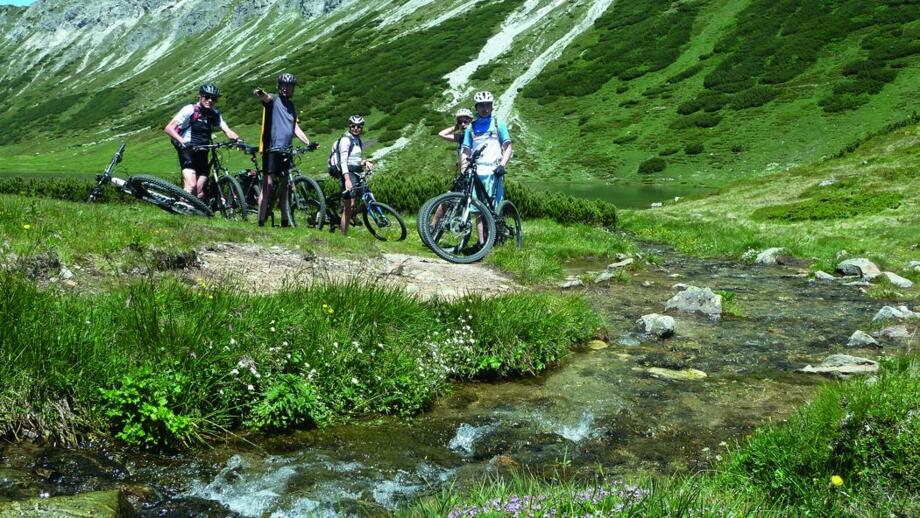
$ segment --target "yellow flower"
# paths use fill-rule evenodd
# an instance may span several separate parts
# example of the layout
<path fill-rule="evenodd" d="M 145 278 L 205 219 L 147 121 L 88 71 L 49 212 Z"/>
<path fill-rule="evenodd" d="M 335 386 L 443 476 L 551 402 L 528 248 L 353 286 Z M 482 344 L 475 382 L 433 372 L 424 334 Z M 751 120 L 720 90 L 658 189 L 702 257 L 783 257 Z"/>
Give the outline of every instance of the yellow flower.
<path fill-rule="evenodd" d="M 30 224 L 23 224 L 22 227 L 23 229 L 28 230 L 32 227 L 31 226 Z"/>
<path fill-rule="evenodd" d="M 830 480 L 832 485 L 835 487 L 841 487 L 844 483 L 843 478 L 838 475 L 833 475 Z"/>
<path fill-rule="evenodd" d="M 208 299 L 213 300 L 213 298 L 214 298 L 212 294 L 209 294 L 208 297 Z"/>

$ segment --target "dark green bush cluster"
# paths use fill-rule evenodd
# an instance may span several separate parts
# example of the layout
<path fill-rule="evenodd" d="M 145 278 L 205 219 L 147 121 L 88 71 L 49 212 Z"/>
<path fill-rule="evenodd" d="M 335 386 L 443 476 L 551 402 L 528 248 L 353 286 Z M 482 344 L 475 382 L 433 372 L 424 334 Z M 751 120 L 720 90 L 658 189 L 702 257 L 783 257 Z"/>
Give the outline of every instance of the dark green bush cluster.
<path fill-rule="evenodd" d="M 613 143 L 620 145 L 635 141 L 639 138 L 637 134 L 626 134 L 613 139 Z"/>
<path fill-rule="evenodd" d="M 730 104 L 731 108 L 738 110 L 761 106 L 774 99 L 779 95 L 779 91 L 776 87 L 759 85 L 740 92 L 733 97 Z"/>
<path fill-rule="evenodd" d="M 39 289 L 15 271 L 0 270 L 0 399 L 0 437 L 24 429 L 54 441 L 66 428 L 81 433 L 111 432 L 128 444 L 144 447 L 176 446 L 198 441 L 232 428 L 283 429 L 318 426 L 349 416 L 371 413 L 412 414 L 429 405 L 453 379 L 493 378 L 537 373 L 560 359 L 570 347 L 591 337 L 602 323 L 582 299 L 527 292 L 497 298 L 423 302 L 399 290 L 356 281 L 345 284 L 324 284 L 262 296 L 229 287 L 187 286 L 177 281 L 137 281 L 103 294 L 84 296 Z M 64 401 L 71 410 L 62 416 L 53 403 Z"/>
<path fill-rule="evenodd" d="M 653 157 L 642 162 L 638 167 L 638 174 L 651 174 L 665 170 L 667 166 L 667 162 L 665 159 L 658 157 Z"/>
<path fill-rule="evenodd" d="M 721 117 L 716 114 L 710 113 L 697 113 L 684 117 L 678 118 L 670 124 L 670 127 L 674 129 L 683 129 L 695 127 L 702 128 L 709 128 L 717 126 L 721 122 Z"/>
<path fill-rule="evenodd" d="M 523 96 L 538 99 L 550 96 L 583 96 L 595 92 L 615 76 L 626 82 L 648 73 L 663 69 L 673 63 L 689 40 L 694 19 L 700 7 L 698 3 L 674 3 L 667 0 L 644 0 L 642 1 L 620 2 L 595 22 L 593 34 L 585 37 L 597 37 L 597 41 L 581 51 L 564 66 L 549 67 L 523 90 Z"/>
<path fill-rule="evenodd" d="M 687 145 L 684 149 L 685 155 L 697 155 L 703 153 L 704 149 L 704 145 L 701 143 L 692 143 Z"/>
<path fill-rule="evenodd" d="M 889 209 L 894 209 L 900 206 L 903 197 L 900 193 L 867 189 L 860 185 L 854 180 L 845 180 L 826 187 L 817 186 L 804 191 L 801 196 L 803 200 L 793 203 L 764 207 L 754 211 L 751 216 L 756 219 L 783 222 L 790 222 L 844 219 L 862 215 L 873 214 Z"/>
<path fill-rule="evenodd" d="M 27 179 L 22 177 L 0 177 L 0 193 L 56 199 L 79 202 L 86 202 L 89 194 L 95 183 L 88 180 L 76 178 L 31 178 Z M 106 187 L 103 192 L 98 202 L 123 202 L 128 203 L 136 200 L 132 197 L 123 195 L 112 187 Z"/>

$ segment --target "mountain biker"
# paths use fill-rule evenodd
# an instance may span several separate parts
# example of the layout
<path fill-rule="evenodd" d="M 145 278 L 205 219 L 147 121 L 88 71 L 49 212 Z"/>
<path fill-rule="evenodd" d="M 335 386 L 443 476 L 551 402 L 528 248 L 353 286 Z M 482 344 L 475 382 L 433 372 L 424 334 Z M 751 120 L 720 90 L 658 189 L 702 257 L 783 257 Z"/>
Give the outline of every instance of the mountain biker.
<path fill-rule="evenodd" d="M 363 144 L 361 137 L 365 123 L 364 117 L 358 115 L 354 115 L 349 118 L 348 130 L 333 146 L 329 161 L 329 174 L 339 179 L 343 194 L 343 210 L 340 223 L 340 229 L 343 235 L 347 237 L 348 225 L 358 201 L 354 199 L 352 190 L 358 179 L 356 174 L 365 171 L 372 172 L 374 164 L 363 158 Z M 342 168 L 340 164 L 346 164 Z"/>
<path fill-rule="evenodd" d="M 512 142 L 506 125 L 492 116 L 494 98 L 491 92 L 481 91 L 473 95 L 477 117 L 466 130 L 461 144 L 460 171 L 464 171 L 470 158 L 476 151 L 483 150 L 477 161 L 477 173 L 487 192 L 493 198 L 496 208 L 504 196 L 504 176 L 506 172 L 506 166 L 512 155 Z M 483 224 L 481 216 L 477 217 L 479 233 L 479 244 L 483 245 Z"/>
<path fill-rule="evenodd" d="M 289 73 L 282 73 L 277 79 L 277 96 L 267 93 L 261 88 L 254 89 L 253 95 L 261 100 L 263 107 L 262 123 L 259 149 L 263 157 L 263 184 L 259 199 L 259 208 L 258 225 L 263 227 L 275 197 L 272 192 L 273 187 L 278 183 L 282 218 L 287 214 L 287 206 L 290 188 L 285 174 L 292 166 L 291 144 L 293 135 L 310 148 L 310 141 L 299 125 L 295 107 L 291 99 L 297 82 L 295 76 Z M 291 222 L 283 218 L 280 226 L 289 227 Z"/>
<path fill-rule="evenodd" d="M 465 108 L 461 108 L 456 113 L 456 120 L 455 125 L 446 128 L 439 132 L 438 136 L 447 141 L 457 143 L 458 155 L 466 129 L 472 121 L 473 115 L 471 111 Z"/>
<path fill-rule="evenodd" d="M 220 112 L 214 107 L 220 96 L 219 88 L 214 83 L 207 83 L 200 86 L 198 102 L 184 106 L 164 128 L 165 133 L 171 137 L 173 145 L 176 147 L 185 191 L 195 195 L 202 200 L 204 196 L 204 188 L 208 173 L 208 151 L 193 151 L 194 146 L 210 144 L 213 131 L 218 127 L 230 140 L 239 140 L 240 136 L 230 129 Z"/>

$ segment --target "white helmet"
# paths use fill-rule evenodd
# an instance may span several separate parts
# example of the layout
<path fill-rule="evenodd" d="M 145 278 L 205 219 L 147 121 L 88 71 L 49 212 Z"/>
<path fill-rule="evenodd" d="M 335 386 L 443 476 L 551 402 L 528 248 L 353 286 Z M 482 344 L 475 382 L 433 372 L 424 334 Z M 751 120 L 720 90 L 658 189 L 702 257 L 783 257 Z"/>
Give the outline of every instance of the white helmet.
<path fill-rule="evenodd" d="M 473 118 L 473 114 L 469 109 L 465 108 L 460 108 L 456 113 L 456 118 L 458 119 L 462 117 Z"/>
<path fill-rule="evenodd" d="M 491 92 L 487 91 L 481 91 L 474 94 L 474 102 L 478 104 L 479 103 L 494 103 L 494 98 Z"/>
<path fill-rule="evenodd" d="M 362 125 L 365 123 L 365 119 L 362 116 L 358 115 L 352 115 L 349 119 L 349 124 Z"/>

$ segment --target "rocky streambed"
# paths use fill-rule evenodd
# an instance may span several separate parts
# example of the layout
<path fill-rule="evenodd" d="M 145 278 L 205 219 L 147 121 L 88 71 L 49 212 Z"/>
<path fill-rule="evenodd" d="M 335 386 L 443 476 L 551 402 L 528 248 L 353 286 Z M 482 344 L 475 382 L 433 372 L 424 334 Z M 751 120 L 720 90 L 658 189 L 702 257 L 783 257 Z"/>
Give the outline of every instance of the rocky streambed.
<path fill-rule="evenodd" d="M 465 484 L 487 474 L 524 468 L 549 476 L 572 477 L 592 475 L 600 465 L 610 477 L 625 477 L 642 473 L 668 473 L 703 468 L 718 460 L 725 448 L 762 423 L 783 419 L 807 398 L 826 377 L 800 370 L 810 365 L 816 372 L 839 372 L 833 365 L 853 365 L 853 361 L 838 358 L 822 371 L 821 365 L 833 354 L 870 359 L 900 350 L 914 338 L 920 321 L 893 305 L 888 318 L 872 321 L 887 303 L 866 298 L 857 284 L 817 279 L 795 266 L 749 266 L 730 261 L 692 259 L 654 245 L 644 252 L 656 258 L 653 265 L 635 269 L 625 258 L 612 269 L 588 260 L 570 266 L 573 278 L 585 278 L 588 282 L 568 283 L 568 289 L 583 293 L 608 322 L 608 340 L 592 342 L 543 376 L 511 382 L 460 384 L 430 411 L 411 419 L 383 418 L 325 429 L 270 436 L 252 435 L 207 450 L 173 455 L 136 454 L 103 447 L 80 449 L 39 448 L 21 444 L 4 446 L 0 460 L 0 499 L 18 500 L 120 488 L 123 506 L 143 516 L 228 516 L 379 515 L 448 483 Z M 856 330 L 862 330 L 873 341 L 851 341 Z M 612 274 L 598 283 L 598 269 Z"/>

